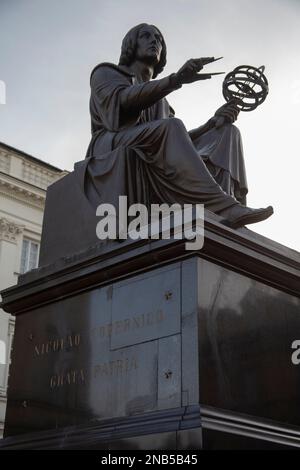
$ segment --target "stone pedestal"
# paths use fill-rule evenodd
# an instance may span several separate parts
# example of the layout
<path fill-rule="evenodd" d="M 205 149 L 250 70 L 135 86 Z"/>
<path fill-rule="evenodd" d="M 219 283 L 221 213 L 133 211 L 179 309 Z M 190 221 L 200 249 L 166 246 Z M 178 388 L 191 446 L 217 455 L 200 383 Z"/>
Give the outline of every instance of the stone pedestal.
<path fill-rule="evenodd" d="M 277 448 L 300 447 L 300 367 L 291 362 L 293 340 L 300 339 L 300 255 L 247 229 L 231 230 L 207 215 L 205 226 L 205 244 L 199 252 L 185 251 L 185 240 L 144 240 L 97 244 L 87 250 L 31 272 L 21 277 L 18 285 L 2 292 L 3 308 L 16 316 L 16 328 L 10 373 L 5 432 L 5 438 L 0 447 L 8 449 L 166 449 Z"/>

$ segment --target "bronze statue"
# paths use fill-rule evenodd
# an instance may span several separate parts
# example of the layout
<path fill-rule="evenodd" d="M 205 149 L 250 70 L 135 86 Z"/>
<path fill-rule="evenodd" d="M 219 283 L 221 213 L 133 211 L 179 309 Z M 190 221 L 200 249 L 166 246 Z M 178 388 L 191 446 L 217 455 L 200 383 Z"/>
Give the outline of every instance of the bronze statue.
<path fill-rule="evenodd" d="M 86 194 L 90 201 L 96 204 L 114 199 L 113 194 L 127 195 L 130 203 L 142 203 L 148 206 L 152 203 L 203 203 L 207 209 L 223 217 L 228 225 L 235 228 L 266 219 L 273 213 L 273 208 L 253 209 L 246 207 L 247 183 L 240 132 L 233 124 L 240 112 L 233 99 L 217 110 L 214 116 L 203 125 L 188 132 L 182 121 L 174 117 L 174 112 L 165 98 L 168 94 L 186 84 L 210 78 L 212 74 L 198 74 L 205 64 L 215 61 L 213 57 L 188 60 L 178 72 L 161 79 L 156 79 L 166 65 L 166 45 L 160 30 L 152 25 L 140 24 L 129 31 L 123 39 L 119 65 L 104 62 L 95 67 L 91 75 L 91 94 L 90 105 L 92 137 L 87 153 L 84 186 Z"/>

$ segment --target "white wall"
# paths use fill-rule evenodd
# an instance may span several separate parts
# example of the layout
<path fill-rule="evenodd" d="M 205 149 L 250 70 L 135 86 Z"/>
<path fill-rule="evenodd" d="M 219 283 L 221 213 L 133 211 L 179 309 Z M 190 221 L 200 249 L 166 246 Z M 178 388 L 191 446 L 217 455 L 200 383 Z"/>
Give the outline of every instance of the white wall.
<path fill-rule="evenodd" d="M 0 143 L 0 291 L 17 283 L 21 262 L 22 243 L 24 238 L 39 242 L 41 237 L 43 213 L 47 186 L 64 175 L 64 173 L 31 158 L 21 152 L 10 149 Z M 0 309 L 0 439 L 3 434 L 5 414 L 10 355 L 14 329 L 14 318 Z"/>
<path fill-rule="evenodd" d="M 8 380 L 9 364 L 9 357 L 13 335 L 14 329 L 14 318 L 8 314 L 0 310 L 0 438 L 3 434 L 6 404 L 7 382 Z"/>

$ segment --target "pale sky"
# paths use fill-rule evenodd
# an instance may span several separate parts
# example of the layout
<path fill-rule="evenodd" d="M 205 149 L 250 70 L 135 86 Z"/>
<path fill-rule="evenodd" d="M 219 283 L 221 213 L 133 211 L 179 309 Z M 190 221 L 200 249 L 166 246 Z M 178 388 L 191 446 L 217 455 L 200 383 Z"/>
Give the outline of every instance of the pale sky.
<path fill-rule="evenodd" d="M 72 170 L 74 163 L 83 159 L 90 139 L 89 98 L 89 77 L 91 69 L 101 61 L 118 62 L 122 38 L 133 25 L 143 22 L 157 25 L 164 35 L 168 49 L 167 66 L 160 77 L 176 71 L 188 58 L 206 56 L 224 56 L 223 60 L 211 66 L 206 70 L 228 72 L 238 65 L 266 66 L 265 73 L 269 81 L 270 92 L 264 104 L 252 113 L 241 113 L 236 123 L 242 132 L 249 188 L 248 205 L 253 207 L 274 206 L 275 214 L 267 221 L 254 225 L 250 228 L 285 245 L 300 251 L 298 193 L 300 171 L 300 0 L 150 0 L 0 0 L 0 79 L 6 83 L 6 104 L 0 104 L 0 141 L 4 142 L 63 169 Z M 185 86 L 167 97 L 170 103 L 189 130 L 207 121 L 222 103 L 222 76 L 208 81 Z"/>

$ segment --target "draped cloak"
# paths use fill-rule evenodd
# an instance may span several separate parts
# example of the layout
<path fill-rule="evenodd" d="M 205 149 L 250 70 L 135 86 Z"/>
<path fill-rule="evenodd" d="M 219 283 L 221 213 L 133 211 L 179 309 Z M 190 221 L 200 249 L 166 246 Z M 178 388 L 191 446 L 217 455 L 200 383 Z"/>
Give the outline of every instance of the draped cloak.
<path fill-rule="evenodd" d="M 226 125 L 219 129 L 213 129 L 192 141 L 182 121 L 174 117 L 174 112 L 164 97 L 176 89 L 169 77 L 142 83 L 138 83 L 135 77 L 127 67 L 106 63 L 98 65 L 92 72 L 90 107 L 92 137 L 85 160 L 75 165 L 75 171 L 85 195 L 93 206 L 97 207 L 100 203 L 109 203 L 118 206 L 118 197 L 125 194 L 128 198 L 128 204 L 142 203 L 149 207 L 151 203 L 204 203 L 206 208 L 216 213 L 237 203 L 235 197 L 241 201 L 247 192 L 247 187 L 241 140 L 237 127 L 230 125 Z"/>

